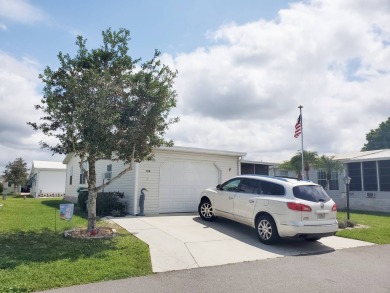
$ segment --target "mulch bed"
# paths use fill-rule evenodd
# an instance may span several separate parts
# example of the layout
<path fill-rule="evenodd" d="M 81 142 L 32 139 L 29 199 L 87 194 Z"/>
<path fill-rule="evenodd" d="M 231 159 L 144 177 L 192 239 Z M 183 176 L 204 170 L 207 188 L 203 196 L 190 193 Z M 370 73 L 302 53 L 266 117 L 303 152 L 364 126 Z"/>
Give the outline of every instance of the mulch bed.
<path fill-rule="evenodd" d="M 64 234 L 65 237 L 75 238 L 86 239 L 95 239 L 112 238 L 118 235 L 115 229 L 107 227 L 99 227 L 97 228 L 96 228 L 90 232 L 88 232 L 86 228 L 84 229 L 74 229 L 65 231 Z"/>

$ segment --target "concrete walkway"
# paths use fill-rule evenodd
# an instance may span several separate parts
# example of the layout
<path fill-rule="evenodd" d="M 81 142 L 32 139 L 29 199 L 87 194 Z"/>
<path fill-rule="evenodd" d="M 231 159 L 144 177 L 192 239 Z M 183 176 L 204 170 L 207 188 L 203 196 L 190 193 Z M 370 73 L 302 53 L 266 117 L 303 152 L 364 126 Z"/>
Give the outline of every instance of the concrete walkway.
<path fill-rule="evenodd" d="M 288 256 L 304 255 L 328 253 L 340 249 L 373 245 L 372 243 L 338 237 L 327 237 L 315 242 L 310 242 L 300 239 L 283 239 L 275 245 L 270 246 L 260 243 L 254 229 L 226 219 L 219 218 L 214 222 L 205 222 L 196 214 L 178 214 L 147 217 L 137 217 L 115 218 L 111 220 L 124 228 L 149 245 L 152 264 L 154 272 L 162 272 L 220 265 Z"/>

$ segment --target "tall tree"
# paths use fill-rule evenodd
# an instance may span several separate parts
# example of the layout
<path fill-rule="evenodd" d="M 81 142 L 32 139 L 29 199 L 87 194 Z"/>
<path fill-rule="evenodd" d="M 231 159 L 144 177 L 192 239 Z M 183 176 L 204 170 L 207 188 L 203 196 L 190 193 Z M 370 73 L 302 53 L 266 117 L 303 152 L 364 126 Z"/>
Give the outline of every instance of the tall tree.
<path fill-rule="evenodd" d="M 325 171 L 326 179 L 326 189 L 329 189 L 330 185 L 331 176 L 332 172 L 336 171 L 339 172 L 343 170 L 343 163 L 334 159 L 334 156 L 330 156 L 322 155 L 323 156 L 319 157 L 315 164 L 316 168 L 321 169 Z"/>
<path fill-rule="evenodd" d="M 366 136 L 367 143 L 365 143 L 363 149 L 362 147 L 362 151 L 364 151 L 386 149 L 390 148 L 390 117 L 384 122 L 380 123 L 378 128 L 374 130 L 370 130 L 370 131 Z"/>
<path fill-rule="evenodd" d="M 288 161 L 283 162 L 279 167 L 281 169 L 291 170 L 296 172 L 295 173 L 299 179 L 301 175 L 302 165 L 302 152 L 299 152 L 295 155 Z M 303 150 L 304 164 L 304 169 L 306 173 L 306 179 L 309 179 L 309 176 L 310 166 L 315 164 L 316 160 L 317 160 L 318 156 L 317 152 L 307 151 Z"/>
<path fill-rule="evenodd" d="M 34 129 L 42 131 L 45 135 L 57 137 L 58 143 L 53 146 L 41 141 L 41 146 L 50 149 L 53 153 L 66 154 L 73 153 L 80 158 L 80 167 L 84 172 L 88 185 L 89 194 L 88 203 L 88 231 L 95 229 L 96 217 L 96 200 L 97 192 L 131 169 L 133 163 L 152 159 L 152 148 L 173 145 L 172 141 L 166 141 L 163 137 L 170 124 L 178 122 L 178 118 L 168 118 L 171 109 L 176 106 L 176 93 L 173 89 L 173 82 L 177 73 L 161 63 L 159 59 L 160 52 L 156 50 L 153 59 L 140 64 L 141 59 L 132 59 L 128 54 L 128 43 L 130 39 L 130 32 L 123 28 L 116 32 L 109 29 L 102 32 L 103 45 L 96 49 L 86 49 L 86 39 L 78 35 L 76 43 L 78 50 L 75 56 L 59 53 L 60 67 L 54 71 L 48 66 L 40 76 L 44 84 L 42 104 L 35 107 L 44 113 L 41 124 L 28 122 Z M 101 159 L 121 160 L 129 165 L 115 177 L 101 186 L 96 186 L 96 162 Z"/>
<path fill-rule="evenodd" d="M 4 172 L 4 177 L 7 182 L 11 182 L 14 186 L 14 192 L 16 192 L 16 188 L 20 187 L 26 183 L 28 174 L 27 173 L 28 169 L 27 168 L 27 163 L 21 158 L 16 158 L 13 162 L 9 162 L 6 166 Z"/>

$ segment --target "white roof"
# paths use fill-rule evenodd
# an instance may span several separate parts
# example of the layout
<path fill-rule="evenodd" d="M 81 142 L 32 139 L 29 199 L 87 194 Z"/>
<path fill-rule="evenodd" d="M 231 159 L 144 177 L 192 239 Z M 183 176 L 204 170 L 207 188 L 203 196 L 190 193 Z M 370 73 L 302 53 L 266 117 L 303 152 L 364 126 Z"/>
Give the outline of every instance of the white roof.
<path fill-rule="evenodd" d="M 241 163 L 256 164 L 264 165 L 273 166 L 279 165 L 281 163 L 271 162 L 257 161 L 245 160 L 241 160 Z"/>
<path fill-rule="evenodd" d="M 237 156 L 244 156 L 248 153 L 242 152 L 227 151 L 221 150 L 208 149 L 198 148 L 188 147 L 178 146 L 174 146 L 172 147 L 161 147 L 156 149 L 159 150 L 171 151 L 184 152 L 196 153 L 211 154 L 220 155 Z"/>
<path fill-rule="evenodd" d="M 167 151 L 179 152 L 196 153 L 206 154 L 221 155 L 232 156 L 239 157 L 244 157 L 248 153 L 242 152 L 227 151 L 221 150 L 206 149 L 200 148 L 186 147 L 178 146 L 174 146 L 172 147 L 163 147 L 157 148 L 154 150 Z M 75 153 L 70 153 L 64 158 L 63 163 L 66 164 L 70 161 L 74 154 Z"/>
<path fill-rule="evenodd" d="M 35 169 L 44 169 L 61 170 L 66 170 L 66 165 L 61 162 L 49 161 L 35 161 L 35 159 L 32 163 L 32 168 Z"/>
<path fill-rule="evenodd" d="M 357 161 L 363 161 L 382 160 L 386 160 L 390 159 L 390 149 L 384 149 L 382 150 L 378 150 L 368 151 L 358 152 L 339 154 L 335 155 L 334 159 L 339 160 L 344 162 Z"/>

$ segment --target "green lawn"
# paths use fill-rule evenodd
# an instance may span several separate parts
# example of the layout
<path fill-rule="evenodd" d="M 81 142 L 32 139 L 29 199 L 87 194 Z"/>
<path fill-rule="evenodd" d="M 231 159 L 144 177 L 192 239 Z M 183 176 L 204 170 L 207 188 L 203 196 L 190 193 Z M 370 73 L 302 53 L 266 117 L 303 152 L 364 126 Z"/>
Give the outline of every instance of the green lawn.
<path fill-rule="evenodd" d="M 378 244 L 390 244 L 390 213 L 368 212 L 359 212 L 355 211 L 350 213 L 350 220 L 358 224 L 368 226 L 368 228 L 364 228 L 344 229 L 337 232 L 337 236 L 361 240 Z M 346 213 L 338 211 L 338 216 L 336 217 L 340 220 L 345 220 L 347 217 Z"/>
<path fill-rule="evenodd" d="M 63 237 L 63 231 L 75 227 L 86 227 L 86 219 L 77 215 L 69 222 L 59 219 L 59 203 L 66 203 L 59 199 L 35 199 L 29 198 L 25 199 L 14 196 L 0 201 L 3 205 L 0 209 L 0 292 L 27 292 L 94 282 L 146 275 L 152 273 L 149 250 L 147 245 L 123 229 L 116 227 L 120 235 L 112 239 L 71 239 Z M 97 223 L 103 226 L 113 225 L 106 222 Z"/>

